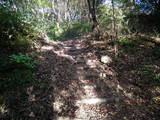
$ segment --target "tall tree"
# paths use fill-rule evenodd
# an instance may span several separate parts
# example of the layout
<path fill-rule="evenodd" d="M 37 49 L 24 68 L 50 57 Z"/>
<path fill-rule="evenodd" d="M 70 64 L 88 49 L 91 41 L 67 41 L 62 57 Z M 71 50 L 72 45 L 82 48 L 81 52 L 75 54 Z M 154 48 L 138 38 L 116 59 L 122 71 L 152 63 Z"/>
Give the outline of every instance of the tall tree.
<path fill-rule="evenodd" d="M 89 12 L 90 16 L 89 14 L 90 19 L 92 22 L 92 30 L 93 32 L 96 27 L 97 27 L 98 23 L 96 16 L 96 0 L 87 0 L 88 4 Z"/>
<path fill-rule="evenodd" d="M 89 10 L 89 14 L 90 20 L 92 23 L 92 31 L 96 30 L 94 29 L 97 28 L 98 24 L 97 17 L 96 18 L 97 10 L 98 4 L 99 6 L 102 2 L 103 3 L 104 0 L 87 0 Z"/>

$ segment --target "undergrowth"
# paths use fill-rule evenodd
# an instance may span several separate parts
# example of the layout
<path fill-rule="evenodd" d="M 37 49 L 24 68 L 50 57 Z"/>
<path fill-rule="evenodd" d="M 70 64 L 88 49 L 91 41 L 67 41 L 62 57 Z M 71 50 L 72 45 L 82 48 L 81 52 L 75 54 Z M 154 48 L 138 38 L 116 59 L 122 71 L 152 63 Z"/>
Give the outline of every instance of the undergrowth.
<path fill-rule="evenodd" d="M 37 64 L 33 58 L 27 54 L 24 54 L 20 53 L 18 54 L 14 54 L 10 55 L 4 59 L 0 59 L 0 89 L 3 90 L 8 90 L 9 88 L 11 89 L 17 87 L 22 87 L 31 82 L 32 82 L 33 79 L 35 75 L 34 69 L 36 68 Z"/>
<path fill-rule="evenodd" d="M 157 44 L 154 42 L 150 41 L 150 38 L 135 36 L 137 37 L 129 37 L 131 38 L 124 37 L 119 40 L 119 49 L 122 56 L 126 56 L 126 62 L 125 66 L 126 66 L 129 72 L 129 74 L 132 74 L 132 78 L 135 80 L 130 82 L 134 85 L 140 88 L 144 91 L 143 97 L 145 96 L 149 101 L 151 104 L 155 104 L 157 107 L 157 105 L 159 101 L 159 95 L 158 95 L 160 91 L 160 68 L 159 64 L 160 54 L 160 49 L 159 44 Z M 131 66 L 127 67 L 129 62 L 130 65 L 131 63 Z"/>

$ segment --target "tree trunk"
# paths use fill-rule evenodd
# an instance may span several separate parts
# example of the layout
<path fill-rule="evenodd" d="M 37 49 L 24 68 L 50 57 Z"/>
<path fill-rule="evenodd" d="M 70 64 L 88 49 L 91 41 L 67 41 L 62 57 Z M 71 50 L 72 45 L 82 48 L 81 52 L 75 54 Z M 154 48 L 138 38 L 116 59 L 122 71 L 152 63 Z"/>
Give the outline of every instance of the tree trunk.
<path fill-rule="evenodd" d="M 118 55 L 118 48 L 117 37 L 116 24 L 115 12 L 114 1 L 115 0 L 110 1 L 112 2 L 112 12 L 113 10 L 112 15 L 113 19 L 112 24 L 112 37 L 114 44 L 115 57 L 119 56 Z"/>
<path fill-rule="evenodd" d="M 96 30 L 94 29 L 97 28 L 98 24 L 98 22 L 96 16 L 96 1 L 95 0 L 87 0 L 88 4 L 89 12 L 90 16 L 90 20 L 92 23 L 92 31 Z M 92 3 L 90 2 L 92 1 Z"/>

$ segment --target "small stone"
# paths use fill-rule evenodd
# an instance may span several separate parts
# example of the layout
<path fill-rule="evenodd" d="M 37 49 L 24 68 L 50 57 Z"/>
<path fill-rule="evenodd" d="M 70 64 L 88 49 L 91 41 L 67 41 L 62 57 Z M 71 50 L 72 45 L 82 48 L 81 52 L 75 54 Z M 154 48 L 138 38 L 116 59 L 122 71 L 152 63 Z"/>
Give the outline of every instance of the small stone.
<path fill-rule="evenodd" d="M 108 64 L 112 62 L 112 60 L 109 56 L 105 55 L 107 56 L 102 56 L 101 58 L 101 62 L 105 64 Z"/>
<path fill-rule="evenodd" d="M 34 113 L 32 111 L 29 115 L 29 117 L 35 117 Z"/>

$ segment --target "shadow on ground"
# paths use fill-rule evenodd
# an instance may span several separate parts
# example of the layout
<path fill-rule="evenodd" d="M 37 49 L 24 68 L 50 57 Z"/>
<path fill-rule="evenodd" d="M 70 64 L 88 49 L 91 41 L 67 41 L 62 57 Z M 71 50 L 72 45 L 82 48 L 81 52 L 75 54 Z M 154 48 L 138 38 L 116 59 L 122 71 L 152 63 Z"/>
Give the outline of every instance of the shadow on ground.
<path fill-rule="evenodd" d="M 154 88 L 158 86 L 159 81 L 155 83 L 157 84 L 147 83 L 144 81 L 151 81 L 154 76 L 147 76 L 151 74 L 147 74 L 141 68 L 146 65 L 150 65 L 154 67 L 153 74 L 158 73 L 160 65 L 158 59 L 150 57 L 155 53 L 147 54 L 152 50 L 148 47 L 143 47 L 141 43 L 137 43 L 137 47 L 135 52 L 129 52 L 124 50 L 128 44 L 122 44 L 120 50 L 120 55 L 118 59 L 115 58 L 113 52 L 113 46 L 110 44 L 105 42 L 100 43 L 99 41 L 91 42 L 91 38 L 86 38 L 77 39 L 63 42 L 55 45 L 51 44 L 43 47 L 39 54 L 38 60 L 41 62 L 37 71 L 37 81 L 35 84 L 23 89 L 22 91 L 14 94 L 7 99 L 6 106 L 8 117 L 3 117 L 2 120 L 10 120 L 16 116 L 15 120 L 33 120 L 57 120 L 64 119 L 70 120 L 77 118 L 87 120 L 87 119 L 94 120 L 150 120 L 159 119 L 160 117 L 158 112 L 159 108 L 159 104 L 156 100 L 152 101 L 152 97 L 157 97 L 159 91 Z M 89 101 L 90 97 L 96 98 L 105 99 L 105 102 L 101 102 L 97 104 L 86 104 L 78 105 L 77 100 L 83 101 L 86 97 Z M 107 55 L 111 57 L 113 61 L 111 64 L 105 65 L 100 62 L 100 57 L 103 55 Z M 93 89 L 88 92 L 85 86 L 91 86 Z M 79 62 L 76 59 L 81 58 Z M 65 46 L 68 49 L 64 50 Z M 154 45 L 152 49 L 154 49 Z"/>

